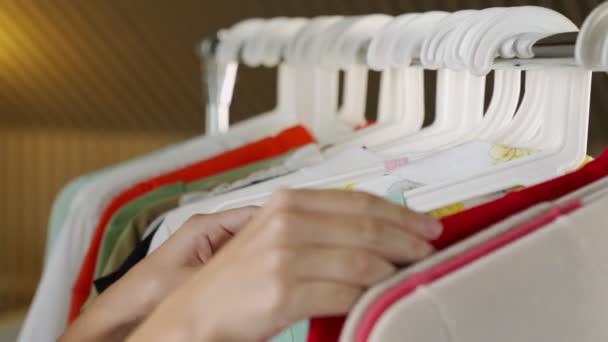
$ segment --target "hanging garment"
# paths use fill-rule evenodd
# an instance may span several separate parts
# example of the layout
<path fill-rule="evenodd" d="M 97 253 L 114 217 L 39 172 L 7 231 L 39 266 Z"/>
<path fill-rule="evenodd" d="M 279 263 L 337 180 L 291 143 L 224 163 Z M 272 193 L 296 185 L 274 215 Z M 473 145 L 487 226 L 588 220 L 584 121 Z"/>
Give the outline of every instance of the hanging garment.
<path fill-rule="evenodd" d="M 321 165 L 317 165 L 304 168 L 285 177 L 279 177 L 253 186 L 247 187 L 215 197 L 205 199 L 204 201 L 192 203 L 178 208 L 169 213 L 153 239 L 149 252 L 152 252 L 165 241 L 194 214 L 207 214 L 216 212 L 225 205 L 233 201 L 240 201 L 247 198 L 260 196 L 260 194 L 269 193 L 283 186 L 288 186 L 294 183 L 302 183 L 313 182 L 318 179 L 323 179 L 344 173 L 372 163 L 382 163 L 381 159 L 375 155 L 361 148 L 347 148 L 340 152 L 327 158 Z"/>
<path fill-rule="evenodd" d="M 199 197 L 205 194 L 221 194 L 219 188 L 224 191 L 229 192 L 232 188 L 224 185 L 230 184 L 231 186 L 237 182 L 246 186 L 265 179 L 253 176 L 265 171 L 278 168 L 286 174 L 290 173 L 309 164 L 319 163 L 321 157 L 314 145 L 308 145 L 280 156 L 254 163 L 207 178 L 186 184 L 185 192 L 178 197 L 180 202 L 187 196 Z M 149 234 L 150 227 L 157 228 L 151 221 L 155 220 L 177 206 L 175 198 L 169 198 L 163 204 L 159 203 L 152 207 L 147 207 L 138 214 L 124 229 L 112 250 L 108 263 L 101 276 L 112 273 L 126 258 L 137 243 Z M 275 175 L 276 171 L 271 173 Z"/>
<path fill-rule="evenodd" d="M 45 251 L 45 262 L 49 257 L 59 234 L 68 216 L 72 202 L 82 188 L 93 181 L 97 177 L 108 171 L 116 168 L 116 166 L 99 170 L 90 174 L 80 176 L 72 180 L 62 188 L 54 200 L 49 217 L 49 221 L 47 229 L 47 235 Z M 163 150 L 149 153 L 150 156 L 159 155 Z M 135 162 L 146 157 L 140 157 L 127 163 Z"/>
<path fill-rule="evenodd" d="M 384 293 L 378 298 L 374 302 L 363 316 L 356 330 L 355 337 L 355 341 L 360 342 L 368 341 L 369 336 L 377 321 L 389 307 L 421 287 L 428 285 L 440 278 L 458 270 L 491 253 L 538 230 L 554 221 L 562 215 L 565 215 L 581 207 L 579 201 L 575 201 L 562 207 L 557 207 L 542 215 L 527 222 L 522 225 L 484 243 L 461 253 L 453 258 L 426 271 L 414 274 Z"/>
<path fill-rule="evenodd" d="M 141 240 L 148 225 L 159 216 L 176 207 L 181 196 L 195 190 L 210 190 L 209 192 L 219 193 L 223 191 L 230 191 L 232 186 L 237 183 L 242 186 L 246 186 L 248 182 L 254 182 L 263 180 L 261 176 L 266 177 L 280 175 L 292 172 L 307 165 L 318 163 L 320 156 L 317 147 L 311 144 L 280 156 L 258 162 L 208 178 L 203 181 L 192 182 L 187 184 L 180 182 L 158 188 L 129 202 L 114 214 L 104 231 L 101 246 L 95 267 L 94 279 L 99 278 L 111 273 L 123 262 L 137 243 Z M 91 302 L 97 295 L 95 288 L 92 284 L 86 303 Z M 220 182 L 223 180 L 229 182 L 234 181 L 230 186 L 226 186 Z M 214 186 L 215 188 L 207 189 Z"/>
<path fill-rule="evenodd" d="M 295 152 L 290 151 L 279 156 L 260 161 L 201 180 L 188 183 L 180 182 L 160 187 L 141 196 L 129 202 L 116 212 L 104 230 L 100 252 L 96 262 L 95 277 L 102 276 L 103 270 L 107 265 L 107 261 L 115 246 L 120 235 L 127 229 L 134 229 L 133 224 L 139 213 L 150 213 L 150 209 L 155 208 L 159 215 L 177 206 L 180 197 L 188 193 L 202 191 L 212 191 L 224 183 L 221 182 L 234 182 L 247 177 L 259 171 L 282 165 L 292 158 L 298 157 L 302 154 L 296 152 L 303 149 L 316 151 L 316 147 L 310 145 L 311 149 L 305 147 L 299 148 Z M 317 160 L 300 160 L 298 166 L 308 162 L 313 163 Z M 146 226 L 151 222 L 145 221 L 141 223 Z M 153 215 L 152 220 L 157 217 Z"/>
<path fill-rule="evenodd" d="M 125 204 L 141 195 L 158 187 L 178 181 L 193 181 L 250 163 L 282 154 L 292 149 L 314 142 L 312 137 L 302 126 L 298 126 L 285 130 L 275 137 L 267 138 L 224 153 L 215 157 L 137 184 L 115 197 L 105 209 L 97 224 L 87 253 L 81 265 L 80 271 L 72 289 L 72 298 L 70 303 L 68 321 L 73 321 L 78 315 L 82 306 L 89 295 L 94 273 L 95 263 L 100 247 L 104 229 L 114 214 Z"/>
<path fill-rule="evenodd" d="M 176 207 L 178 202 L 178 197 L 165 199 L 147 206 L 134 217 L 122 230 L 114 246 L 104 246 L 103 242 L 101 250 L 109 255 L 106 265 L 101 273 L 101 277 L 111 273 L 118 269 L 121 264 L 126 260 L 129 255 L 139 242 L 147 238 L 151 234 L 145 235 L 148 226 L 153 224 L 157 228 L 162 221 L 155 222 L 159 217 L 163 217 L 164 213 Z M 100 277 L 96 275 L 96 278 Z"/>
<path fill-rule="evenodd" d="M 355 331 L 361 319 L 365 312 L 380 295 L 396 285 L 401 281 L 414 274 L 422 272 L 441 263 L 457 256 L 464 251 L 480 244 L 500 234 L 508 231 L 527 222 L 534 218 L 546 213 L 555 205 L 562 205 L 582 197 L 591 198 L 598 195 L 605 194 L 608 190 L 608 177 L 597 181 L 561 198 L 553 204 L 547 203 L 541 203 L 508 218 L 492 226 L 469 238 L 436 253 L 430 257 L 402 270 L 389 279 L 377 285 L 370 289 L 359 299 L 357 303 L 349 313 L 340 337 L 340 341 L 344 342 L 354 340 Z"/>
<path fill-rule="evenodd" d="M 54 246 L 62 226 L 68 215 L 69 208 L 71 203 L 78 192 L 82 187 L 93 179 L 95 175 L 84 175 L 86 176 L 81 176 L 71 181 L 66 185 L 63 188 L 56 197 L 53 202 L 47 230 L 47 234 L 45 252 L 45 264 Z"/>
<path fill-rule="evenodd" d="M 156 235 L 150 250 L 154 250 L 185 222 L 192 215 L 198 213 L 211 213 L 237 206 L 263 203 L 272 191 L 283 186 L 294 187 L 325 188 L 343 188 L 348 187 L 363 191 L 368 191 L 383 197 L 396 194 L 403 198 L 401 190 L 411 189 L 428 184 L 432 184 L 451 179 L 457 179 L 485 169 L 494 165 L 500 161 L 490 155 L 484 154 L 487 150 L 487 144 L 464 144 L 447 155 L 440 153 L 436 156 L 425 158 L 408 163 L 403 167 L 392 170 L 388 173 L 384 172 L 386 162 L 375 154 L 364 149 L 351 147 L 332 152 L 322 164 L 303 169 L 291 175 L 272 180 L 268 182 L 207 200 L 183 206 L 169 214 Z M 350 184 L 340 181 L 341 176 L 347 174 L 354 175 L 360 169 L 368 170 L 371 165 L 379 165 L 379 176 L 370 178 L 365 170 L 363 174 L 364 178 L 357 184 Z M 445 161 L 450 160 L 455 166 L 447 170 L 436 163 Z M 465 163 L 460 161 L 472 156 L 478 156 Z M 337 184 L 332 184 L 329 180 L 336 178 Z M 255 196 L 259 197 L 253 201 L 248 200 Z"/>
<path fill-rule="evenodd" d="M 342 330 L 340 334 L 340 341 L 354 341 L 355 332 L 365 312 L 380 295 L 396 285 L 402 280 L 416 273 L 421 272 L 452 258 L 456 256 L 464 250 L 480 244 L 488 240 L 498 234 L 509 230 L 516 226 L 524 223 L 534 217 L 547 212 L 552 206 L 547 203 L 543 203 L 535 206 L 525 211 L 513 216 L 474 236 L 454 246 L 438 252 L 431 257 L 405 268 L 389 279 L 367 290 L 350 312 Z"/>
<path fill-rule="evenodd" d="M 144 179 L 150 178 L 222 152 L 242 145 L 247 141 L 244 132 L 232 132 L 235 134 L 193 140 L 123 163 L 106 170 L 84 185 L 71 201 L 69 210 L 44 269 L 37 289 L 17 341 L 55 341 L 65 328 L 70 298 L 71 285 L 76 278 L 80 265 L 90 241 L 92 231 L 106 204 L 110 202 L 111 198 L 125 188 Z"/>
<path fill-rule="evenodd" d="M 156 210 L 164 211 L 163 205 L 156 207 L 149 207 L 142 211 L 138 215 L 132 222 L 132 227 L 127 227 L 121 236 L 108 262 L 108 266 L 114 262 L 117 266 L 110 270 L 106 268 L 103 277 L 95 281 L 95 284 L 99 293 L 103 292 L 107 287 L 116 281 L 129 270 L 146 255 L 151 241 L 145 241 L 152 237 L 164 219 L 165 215 L 159 215 L 150 222 L 150 217 L 157 216 Z M 199 182 L 189 183 L 192 185 L 196 184 L 197 187 L 203 187 L 202 183 L 209 184 L 210 181 L 216 177 L 223 177 L 218 175 Z M 250 169 L 252 165 L 241 167 L 240 170 Z M 223 173 L 222 175 L 235 172 L 236 170 Z M 268 162 L 266 161 L 255 163 L 257 165 Z M 294 154 L 289 153 L 290 156 L 299 157 Z M 115 255 L 117 249 L 122 250 Z M 202 194 L 196 193 L 195 196 L 199 196 Z M 279 157 L 272 160 L 282 159 Z M 126 253 L 123 258 L 122 253 Z"/>
<path fill-rule="evenodd" d="M 442 235 L 431 243 L 436 249 L 440 250 L 456 242 L 464 239 L 476 233 L 489 226 L 523 210 L 542 202 L 554 200 L 608 175 L 608 149 L 601 156 L 578 171 L 523 190 L 510 193 L 500 199 L 445 218 L 441 220 L 444 228 Z M 343 318 L 320 318 L 311 320 L 311 324 L 308 338 L 308 342 L 323 341 L 338 341 L 344 320 Z"/>
<path fill-rule="evenodd" d="M 603 261 L 608 256 L 604 244 L 608 236 L 605 226 L 607 216 L 605 210 L 608 200 L 604 193 L 603 197 L 587 203 L 569 215 L 563 215 L 540 228 L 533 234 L 527 235 L 476 262 L 472 262 L 400 299 L 384 312 L 374 326 L 367 339 L 356 339 L 360 341 L 383 342 L 408 340 L 427 341 L 551 341 L 600 341 L 608 338 L 608 329 L 605 322 L 608 312 L 608 296 L 604 293 L 608 282 L 608 269 Z M 450 265 L 451 261 L 438 267 L 435 272 Z M 517 229 L 531 228 L 532 221 Z"/>
<path fill-rule="evenodd" d="M 155 205 L 168 206 L 172 204 L 176 205 L 179 196 L 184 190 L 186 186 L 184 182 L 177 182 L 172 184 L 163 186 L 148 192 L 122 206 L 112 217 L 104 229 L 103 236 L 96 262 L 94 276 L 101 276 L 102 270 L 106 267 L 111 251 L 111 246 L 114 246 L 120 235 L 122 229 L 131 223 L 138 213 Z"/>
<path fill-rule="evenodd" d="M 155 230 L 142 240 L 138 242 L 134 248 L 123 262 L 119 265 L 117 269 L 111 273 L 102 277 L 95 279 L 94 284 L 96 291 L 100 294 L 104 292 L 109 287 L 121 278 L 132 268 L 146 256 L 154 234 L 156 230 Z"/>
<path fill-rule="evenodd" d="M 279 162 L 264 165 L 268 167 L 251 168 L 247 174 L 242 174 L 238 177 L 231 175 L 232 171 L 226 173 L 227 177 L 219 177 L 210 181 L 204 180 L 198 188 L 183 194 L 180 198 L 180 206 L 224 194 L 261 183 L 265 182 L 272 179 L 288 175 L 306 167 L 317 165 L 325 160 L 318 146 L 311 144 L 291 152 Z"/>

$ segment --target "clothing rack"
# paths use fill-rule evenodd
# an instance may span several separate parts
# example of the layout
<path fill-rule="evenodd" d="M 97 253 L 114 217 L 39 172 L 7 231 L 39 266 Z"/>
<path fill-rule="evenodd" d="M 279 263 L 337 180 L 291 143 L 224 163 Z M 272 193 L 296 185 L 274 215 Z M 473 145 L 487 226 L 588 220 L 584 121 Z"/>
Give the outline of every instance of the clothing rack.
<path fill-rule="evenodd" d="M 242 62 L 242 58 L 236 62 L 222 65 L 216 61 L 217 48 L 221 40 L 217 33 L 207 38 L 203 39 L 199 46 L 199 55 L 201 62 L 202 83 L 206 86 L 203 95 L 206 100 L 205 111 L 205 132 L 209 135 L 214 135 L 224 133 L 229 129 L 229 109 L 232 98 L 238 64 Z M 577 66 L 574 56 L 575 46 L 579 32 L 568 32 L 549 36 L 536 42 L 532 48 L 534 58 L 526 59 L 515 58 L 511 59 L 499 58 L 495 60 L 495 68 L 520 68 L 525 69 L 543 67 L 550 65 Z M 369 43 L 363 45 L 357 54 L 357 61 L 364 65 Z M 411 65 L 420 65 L 420 61 L 414 60 Z"/>
<path fill-rule="evenodd" d="M 599 274 L 608 255 L 603 241 L 608 240 L 608 231 L 600 223 L 606 222 L 608 199 L 608 152 L 583 167 L 588 140 L 592 71 L 608 71 L 608 1 L 586 19 L 579 34 L 571 21 L 559 13 L 545 8 L 494 9 L 456 24 L 460 16 L 429 34 L 436 13 L 403 31 L 391 27 L 368 39 L 392 17 L 367 17 L 364 25 L 351 18 L 326 32 L 315 26 L 288 42 L 305 21 L 271 24 L 256 20 L 250 26 L 205 40 L 200 47 L 208 90 L 207 123 L 211 133 L 73 181 L 86 180 L 52 214 L 68 209 L 55 224 L 59 235 L 47 262 L 18 342 L 55 340 L 95 297 L 170 238 L 194 215 L 217 213 L 229 209 L 267 203 L 279 188 L 344 189 L 367 192 L 398 205 L 443 219 L 430 242 L 436 253 L 422 262 L 406 267 L 362 295 L 347 317 L 310 317 L 280 333 L 291 341 L 332 342 L 401 342 L 404 336 L 427 341 L 499 341 L 522 340 L 605 340 L 608 328 L 601 319 L 608 316 L 608 277 Z M 228 126 L 228 115 L 238 64 L 275 66 L 280 63 L 280 47 L 289 52 L 279 66 L 277 110 L 264 113 L 221 134 Z M 361 132 L 354 125 L 364 120 L 368 69 L 383 70 L 376 125 Z M 424 127 L 424 69 L 445 68 L 437 76 L 435 121 Z M 485 75 L 495 69 L 492 102 L 484 109 Z M 346 70 L 342 105 L 338 108 L 338 68 Z M 421 56 L 412 68 L 402 62 L 412 56 Z M 387 328 L 382 317 L 392 317 L 395 329 Z M 541 32 L 570 32 L 545 38 Z M 374 213 L 352 211 L 353 219 Z M 317 216 L 339 208 L 317 210 Z M 385 334 L 375 339 L 373 331 Z M 208 238 L 214 232 L 200 232 Z"/>

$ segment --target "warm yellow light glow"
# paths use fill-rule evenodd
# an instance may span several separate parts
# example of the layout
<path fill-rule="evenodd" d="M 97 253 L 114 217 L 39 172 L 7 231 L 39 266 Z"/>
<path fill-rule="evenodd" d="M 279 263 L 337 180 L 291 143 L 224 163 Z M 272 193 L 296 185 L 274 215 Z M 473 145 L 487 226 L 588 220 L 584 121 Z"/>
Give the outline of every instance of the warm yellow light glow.
<path fill-rule="evenodd" d="M 28 55 L 33 51 L 33 45 L 31 41 L 20 26 L 18 22 L 25 23 L 28 21 L 22 20 L 18 20 L 19 14 L 12 10 L 10 14 L 5 8 L 0 8 L 0 72 L 4 73 L 8 71 L 17 71 L 13 69 L 19 68 L 29 59 Z"/>

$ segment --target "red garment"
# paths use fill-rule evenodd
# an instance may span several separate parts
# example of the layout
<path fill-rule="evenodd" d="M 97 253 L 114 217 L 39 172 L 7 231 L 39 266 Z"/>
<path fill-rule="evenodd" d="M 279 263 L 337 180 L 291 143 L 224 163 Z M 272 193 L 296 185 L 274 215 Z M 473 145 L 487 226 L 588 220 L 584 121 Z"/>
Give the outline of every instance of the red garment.
<path fill-rule="evenodd" d="M 355 132 L 356 131 L 363 130 L 375 124 L 375 121 L 371 121 L 367 120 L 365 122 L 354 127 Z"/>
<path fill-rule="evenodd" d="M 82 306 L 89 295 L 94 274 L 95 267 L 103 235 L 106 226 L 115 212 L 128 202 L 158 187 L 180 181 L 191 182 L 252 163 L 278 156 L 294 149 L 314 142 L 314 139 L 304 127 L 296 126 L 283 131 L 275 137 L 271 137 L 234 149 L 211 158 L 139 183 L 124 191 L 113 199 L 104 210 L 96 226 L 86 255 L 82 263 L 78 277 L 73 286 L 68 320 L 70 324 L 79 314 Z"/>
<path fill-rule="evenodd" d="M 414 274 L 399 283 L 386 291 L 380 296 L 374 300 L 361 319 L 357 327 L 355 338 L 355 342 L 366 342 L 376 323 L 383 313 L 399 300 L 412 293 L 417 288 L 424 285 L 429 284 L 450 273 L 455 271 L 493 252 L 494 251 L 544 227 L 558 218 L 571 212 L 581 207 L 581 200 L 576 200 L 566 205 L 552 209 L 547 213 L 528 222 L 512 230 L 502 234 L 480 245 L 465 251 L 459 255 L 428 270 Z"/>
<path fill-rule="evenodd" d="M 506 218 L 541 202 L 555 200 L 604 177 L 608 176 L 608 149 L 606 149 L 601 156 L 577 171 L 517 192 L 512 192 L 495 201 L 446 217 L 441 220 L 444 230 L 439 238 L 430 243 L 439 250 L 464 239 Z M 344 316 L 340 319 L 316 318 L 311 319 L 307 342 L 331 342 L 338 341 L 344 320 Z"/>

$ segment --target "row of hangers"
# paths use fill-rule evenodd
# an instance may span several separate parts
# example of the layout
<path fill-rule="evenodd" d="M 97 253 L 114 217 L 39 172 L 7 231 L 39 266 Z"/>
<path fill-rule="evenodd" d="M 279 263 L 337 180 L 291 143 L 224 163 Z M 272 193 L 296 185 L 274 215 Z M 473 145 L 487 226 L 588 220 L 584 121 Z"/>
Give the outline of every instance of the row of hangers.
<path fill-rule="evenodd" d="M 296 18 L 248 19 L 219 32 L 216 38 L 204 41 L 201 51 L 205 62 L 209 105 L 207 119 L 208 134 L 247 132 L 259 136 L 269 135 L 295 124 L 302 124 L 309 128 L 322 144 L 332 144 L 335 149 L 346 146 L 364 146 L 386 159 L 402 158 L 419 159 L 475 142 L 484 142 L 534 150 L 530 155 L 492 167 L 482 173 L 419 188 L 407 192 L 407 204 L 417 210 L 427 211 L 470 198 L 518 186 L 528 186 L 560 175 L 578 167 L 584 159 L 587 147 L 591 76 L 591 70 L 608 70 L 608 53 L 606 38 L 608 5 L 602 4 L 588 17 L 580 31 L 568 18 L 553 10 L 534 6 L 489 8 L 482 10 L 465 10 L 452 13 L 438 11 L 404 14 L 396 17 L 380 14 L 360 16 L 323 16 L 310 19 Z M 255 67 L 277 67 L 277 105 L 274 109 L 228 128 L 229 109 L 239 64 Z M 352 128 L 364 122 L 368 70 L 380 71 L 381 77 L 376 124 L 355 133 Z M 422 126 L 425 115 L 423 70 L 437 70 L 436 107 L 433 123 L 427 127 Z M 375 164 L 315 184 L 331 187 L 378 174 L 383 171 Z M 489 106 L 484 110 L 486 76 L 494 71 L 494 82 Z M 343 103 L 339 105 L 339 72 L 344 72 Z M 434 165 L 449 168 L 455 165 L 442 164 L 441 160 Z M 526 90 L 520 95 L 523 81 Z"/>

